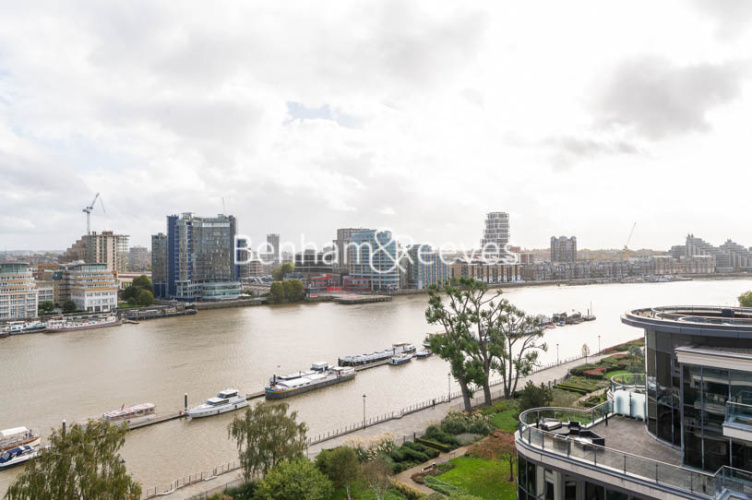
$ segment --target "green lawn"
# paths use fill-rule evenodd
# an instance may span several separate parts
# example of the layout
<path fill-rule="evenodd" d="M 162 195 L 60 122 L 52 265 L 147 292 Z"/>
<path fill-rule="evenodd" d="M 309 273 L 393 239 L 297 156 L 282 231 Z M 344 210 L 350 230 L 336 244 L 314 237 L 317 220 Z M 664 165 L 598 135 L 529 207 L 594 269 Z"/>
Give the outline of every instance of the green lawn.
<path fill-rule="evenodd" d="M 498 429 L 509 432 L 513 432 L 517 430 L 519 422 L 515 415 L 519 412 L 516 408 L 510 408 L 512 409 L 505 410 L 495 414 L 491 417 L 491 424 Z"/>
<path fill-rule="evenodd" d="M 618 375 L 624 375 L 631 374 L 631 372 L 627 370 L 613 370 L 615 371 L 606 372 L 603 376 L 605 380 L 609 381 L 609 384 L 612 377 Z M 626 380 L 630 380 L 629 378 Z"/>
<path fill-rule="evenodd" d="M 456 467 L 436 477 L 443 482 L 461 488 L 466 492 L 471 495 L 490 500 L 507 499 L 516 499 L 517 492 L 516 481 L 509 482 L 509 464 L 504 461 L 488 461 L 476 458 L 462 456 L 452 460 Z"/>
<path fill-rule="evenodd" d="M 351 490 L 351 498 L 359 500 L 376 500 L 376 496 L 373 490 L 369 489 L 366 487 L 359 488 L 354 486 Z M 384 496 L 384 500 L 404 500 L 404 496 L 394 489 L 389 489 Z M 346 500 L 347 496 L 344 488 L 335 491 L 334 495 L 328 500 Z"/>

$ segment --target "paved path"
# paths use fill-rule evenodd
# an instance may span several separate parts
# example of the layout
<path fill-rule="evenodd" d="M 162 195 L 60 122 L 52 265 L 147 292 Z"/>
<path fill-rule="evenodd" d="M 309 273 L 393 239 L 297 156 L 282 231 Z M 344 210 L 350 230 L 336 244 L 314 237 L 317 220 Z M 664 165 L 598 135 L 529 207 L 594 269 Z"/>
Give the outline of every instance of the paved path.
<path fill-rule="evenodd" d="M 428 494 L 435 493 L 435 491 L 427 486 L 415 482 L 411 477 L 415 474 L 420 472 L 432 463 L 443 463 L 458 457 L 465 455 L 470 446 L 469 444 L 458 448 L 450 452 L 441 454 L 436 458 L 412 468 L 404 471 L 393 477 L 395 481 L 409 486 L 422 492 Z"/>
<path fill-rule="evenodd" d="M 436 405 L 400 418 L 382 423 L 311 446 L 308 451 L 309 458 L 313 458 L 322 450 L 339 446 L 346 442 L 355 440 L 366 441 L 390 433 L 399 444 L 405 440 L 412 440 L 413 434 L 421 432 L 430 425 L 438 423 L 445 417 L 449 410 L 462 410 L 462 402 L 460 398 L 454 398 L 451 403 L 441 403 Z M 565 377 L 571 368 L 584 364 L 584 359 L 578 359 L 573 361 L 544 369 L 520 380 L 516 389 L 521 390 L 529 379 L 536 385 L 541 383 L 548 384 Z M 239 476 L 239 472 L 235 471 L 218 477 L 213 480 L 185 487 L 165 497 L 171 500 L 185 499 L 236 480 Z M 500 398 L 499 392 L 503 389 L 501 385 L 492 386 L 492 395 L 496 398 Z M 595 362 L 612 354 L 589 356 L 587 362 Z M 474 399 L 474 404 L 480 404 L 482 397 L 482 390 Z M 412 480 L 409 484 L 413 486 Z"/>

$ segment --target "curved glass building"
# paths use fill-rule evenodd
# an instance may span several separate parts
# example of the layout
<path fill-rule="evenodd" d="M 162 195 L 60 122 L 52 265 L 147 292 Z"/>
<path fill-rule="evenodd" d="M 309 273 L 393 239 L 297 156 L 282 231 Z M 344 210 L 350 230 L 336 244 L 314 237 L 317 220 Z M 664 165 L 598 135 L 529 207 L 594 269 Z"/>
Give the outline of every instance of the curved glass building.
<path fill-rule="evenodd" d="M 705 306 L 672 306 L 635 310 L 622 315 L 622 323 L 644 329 L 645 334 L 646 385 L 647 403 L 647 429 L 650 434 L 662 441 L 681 448 L 684 465 L 714 471 L 725 465 L 748 470 L 752 470 L 752 449 L 733 428 L 741 427 L 744 419 L 733 418 L 734 414 L 752 404 L 752 309 Z"/>

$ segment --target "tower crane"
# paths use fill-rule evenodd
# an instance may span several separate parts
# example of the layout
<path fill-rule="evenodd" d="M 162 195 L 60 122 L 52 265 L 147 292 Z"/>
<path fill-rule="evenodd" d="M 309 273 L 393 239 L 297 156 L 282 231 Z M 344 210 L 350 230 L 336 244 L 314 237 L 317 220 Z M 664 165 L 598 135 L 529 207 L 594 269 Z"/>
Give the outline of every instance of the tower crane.
<path fill-rule="evenodd" d="M 627 240 L 624 246 L 624 261 L 628 260 L 628 247 L 634 233 L 637 223 L 636 221 L 633 225 Z"/>
<path fill-rule="evenodd" d="M 82 210 L 86 215 L 86 223 L 87 235 L 91 235 L 90 226 L 90 215 L 94 207 L 97 200 L 99 200 L 102 211 L 106 213 L 102 200 L 100 196 L 100 193 L 96 193 L 96 194 L 90 205 L 86 207 Z"/>

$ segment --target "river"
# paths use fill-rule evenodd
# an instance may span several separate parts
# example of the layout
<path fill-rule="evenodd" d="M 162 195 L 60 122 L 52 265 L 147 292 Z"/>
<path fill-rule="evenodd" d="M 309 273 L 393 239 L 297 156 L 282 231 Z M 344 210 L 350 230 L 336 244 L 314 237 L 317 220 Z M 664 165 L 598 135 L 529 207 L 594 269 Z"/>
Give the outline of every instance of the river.
<path fill-rule="evenodd" d="M 308 368 L 315 361 L 335 362 L 339 356 L 383 349 L 400 340 L 420 344 L 426 333 L 439 330 L 425 323 L 426 295 L 396 297 L 392 302 L 351 306 L 323 303 L 203 311 L 194 316 L 149 321 L 108 329 L 49 335 L 23 335 L 0 340 L 0 429 L 23 426 L 42 430 L 43 435 L 66 419 L 69 423 L 125 405 L 154 402 L 158 412 L 171 412 L 182 408 L 184 392 L 189 393 L 189 405 L 194 405 L 230 386 L 245 392 L 260 391 L 273 373 L 288 373 Z M 673 283 L 527 287 L 505 290 L 503 296 L 532 315 L 575 310 L 585 312 L 592 302 L 597 321 L 547 330 L 545 336 L 550 349 L 542 355 L 542 363 L 554 362 L 558 353 L 561 359 L 578 355 L 585 342 L 596 353 L 600 337 L 601 348 L 638 338 L 643 333 L 620 323 L 620 314 L 629 309 L 661 305 L 682 304 L 736 305 L 736 297 L 752 287 L 752 280 L 705 280 Z M 375 416 L 447 393 L 447 365 L 436 356 L 397 367 L 384 366 L 360 372 L 355 380 L 287 400 L 309 426 L 309 436 L 360 421 L 365 393 L 367 415 Z M 173 421 L 130 432 L 122 452 L 129 470 L 146 489 L 238 458 L 235 448 L 225 430 L 234 413 L 193 421 Z M 0 492 L 4 492 L 21 468 L 0 472 Z"/>

